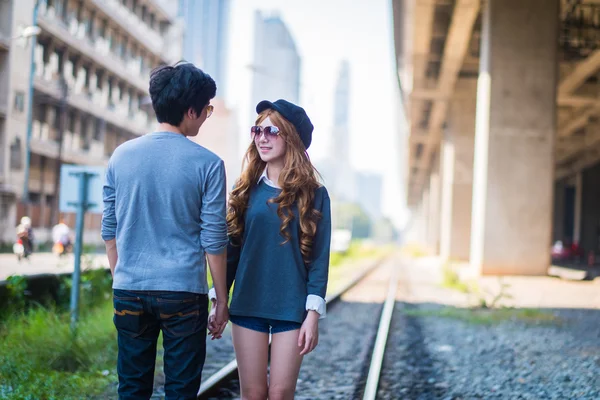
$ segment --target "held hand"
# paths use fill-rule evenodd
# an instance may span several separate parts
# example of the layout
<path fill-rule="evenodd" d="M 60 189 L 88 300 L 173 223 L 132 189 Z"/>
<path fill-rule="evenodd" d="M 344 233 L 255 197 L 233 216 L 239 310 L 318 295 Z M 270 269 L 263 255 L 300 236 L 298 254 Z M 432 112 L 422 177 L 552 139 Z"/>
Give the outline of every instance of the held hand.
<path fill-rule="evenodd" d="M 317 347 L 318 341 L 318 324 L 319 314 L 315 311 L 310 310 L 308 314 L 301 327 L 298 340 L 298 346 L 301 348 L 300 355 L 305 355 L 309 353 Z"/>
<path fill-rule="evenodd" d="M 212 329 L 211 333 L 213 337 L 213 339 L 217 339 L 221 338 L 223 332 L 226 326 L 229 319 L 229 315 L 227 303 L 221 303 L 217 301 L 216 305 L 213 305 L 214 315 L 211 309 L 211 313 L 214 317 L 212 322 L 209 316 L 209 322 L 211 325 Z"/>
<path fill-rule="evenodd" d="M 218 335 L 218 328 L 215 321 L 216 321 L 216 302 L 211 302 L 211 310 L 209 314 L 208 321 L 208 330 L 212 340 L 221 338 L 221 335 Z"/>

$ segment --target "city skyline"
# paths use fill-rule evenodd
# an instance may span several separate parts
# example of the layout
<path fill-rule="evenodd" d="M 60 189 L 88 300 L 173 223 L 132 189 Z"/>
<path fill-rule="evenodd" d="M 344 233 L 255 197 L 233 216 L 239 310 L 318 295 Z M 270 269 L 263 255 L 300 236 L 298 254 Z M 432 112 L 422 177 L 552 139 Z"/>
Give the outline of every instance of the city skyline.
<path fill-rule="evenodd" d="M 383 176 L 382 207 L 383 213 L 391 218 L 398 229 L 405 223 L 408 213 L 403 203 L 399 205 L 395 199 L 403 198 L 404 164 L 398 158 L 398 154 L 405 155 L 406 118 L 393 111 L 400 108 L 397 85 L 389 84 L 397 80 L 391 37 L 391 7 L 389 2 L 382 0 L 353 3 L 351 7 L 343 0 L 290 2 L 282 2 L 278 0 L 246 0 L 236 2 L 232 7 L 230 40 L 229 97 L 238 108 L 242 127 L 249 127 L 255 115 L 252 102 L 252 86 L 254 51 L 254 21 L 252 17 L 257 10 L 277 10 L 293 37 L 302 62 L 300 77 L 300 105 L 307 111 L 315 128 L 309 154 L 319 170 L 323 160 L 333 154 L 337 156 L 336 144 L 332 143 L 331 134 L 333 126 L 335 87 L 341 60 L 347 60 L 352 70 L 350 78 L 352 91 L 349 97 L 348 135 L 353 140 L 349 150 L 351 164 L 355 170 L 379 173 Z M 356 29 L 356 20 L 361 20 L 361 30 Z M 382 40 L 372 40 L 375 36 Z"/>

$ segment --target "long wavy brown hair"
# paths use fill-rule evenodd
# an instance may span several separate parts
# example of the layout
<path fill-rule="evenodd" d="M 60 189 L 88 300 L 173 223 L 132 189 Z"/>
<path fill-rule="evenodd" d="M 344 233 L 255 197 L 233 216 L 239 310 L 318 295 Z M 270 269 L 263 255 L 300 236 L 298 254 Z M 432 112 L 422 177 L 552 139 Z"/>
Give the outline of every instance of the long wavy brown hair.
<path fill-rule="evenodd" d="M 260 125 L 268 116 L 280 130 L 279 139 L 285 141 L 286 147 L 284 158 L 284 166 L 279 177 L 279 185 L 282 189 L 280 194 L 268 202 L 278 204 L 277 213 L 281 220 L 280 233 L 284 238 L 282 245 L 291 239 L 289 226 L 294 217 L 292 208 L 295 203 L 299 212 L 300 240 L 300 248 L 305 263 L 309 263 L 314 238 L 317 228 L 317 223 L 322 214 L 314 208 L 314 197 L 316 189 L 320 186 L 318 179 L 318 173 L 312 164 L 301 140 L 294 126 L 276 111 L 268 108 L 257 116 L 256 125 Z M 245 154 L 242 173 L 230 195 L 227 218 L 228 232 L 233 244 L 240 245 L 244 230 L 244 219 L 251 191 L 264 171 L 266 164 L 261 158 L 253 140 Z"/>

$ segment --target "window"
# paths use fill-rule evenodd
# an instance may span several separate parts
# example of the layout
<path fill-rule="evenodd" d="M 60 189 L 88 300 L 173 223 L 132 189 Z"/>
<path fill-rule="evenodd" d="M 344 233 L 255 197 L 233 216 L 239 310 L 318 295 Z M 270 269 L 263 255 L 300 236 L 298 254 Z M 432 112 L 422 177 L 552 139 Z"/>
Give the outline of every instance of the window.
<path fill-rule="evenodd" d="M 53 204 L 54 206 L 54 196 L 50 194 L 49 194 L 45 196 L 46 198 L 46 205 L 52 206 Z"/>
<path fill-rule="evenodd" d="M 93 40 L 96 40 L 95 35 L 96 23 L 95 25 L 96 13 L 93 11 L 91 11 L 89 16 L 89 20 L 86 33 L 89 38 Z"/>
<path fill-rule="evenodd" d="M 24 112 L 25 106 L 25 95 L 23 91 L 15 91 L 14 102 L 14 109 L 20 113 Z"/>
<path fill-rule="evenodd" d="M 127 60 L 128 56 L 128 41 L 126 37 L 124 37 L 122 42 L 120 50 L 120 54 L 119 54 L 122 59 Z"/>
<path fill-rule="evenodd" d="M 82 150 L 89 150 L 90 148 L 90 136 L 88 132 L 89 122 L 90 121 L 86 118 L 82 118 L 81 123 L 81 129 L 80 133 L 81 139 L 80 146 Z"/>
<path fill-rule="evenodd" d="M 22 157 L 22 148 L 21 139 L 18 137 L 16 137 L 10 147 L 10 168 L 14 170 L 21 170 L 23 162 Z"/>
<path fill-rule="evenodd" d="M 58 130 L 60 129 L 60 122 L 61 114 L 61 110 L 59 106 L 55 106 L 57 107 L 53 107 L 54 115 L 53 127 L 56 131 L 56 134 L 58 134 Z"/>
<path fill-rule="evenodd" d="M 70 113 L 69 111 L 69 118 L 68 131 L 72 133 L 75 133 L 75 125 L 77 116 L 75 112 L 71 111 Z"/>
<path fill-rule="evenodd" d="M 9 216 L 9 201 L 6 197 L 2 197 L 1 199 L 0 197 L 0 220 L 6 220 Z"/>
<path fill-rule="evenodd" d="M 29 192 L 29 201 L 33 204 L 40 204 L 41 201 L 41 197 L 39 193 L 33 192 Z"/>
<path fill-rule="evenodd" d="M 104 134 L 105 122 L 103 119 L 96 119 L 95 127 L 94 132 L 93 139 L 96 141 L 102 141 L 103 139 Z"/>
<path fill-rule="evenodd" d="M 105 38 L 106 38 L 108 27 L 108 21 L 104 19 L 104 20 L 100 23 L 98 33 L 100 37 Z"/>

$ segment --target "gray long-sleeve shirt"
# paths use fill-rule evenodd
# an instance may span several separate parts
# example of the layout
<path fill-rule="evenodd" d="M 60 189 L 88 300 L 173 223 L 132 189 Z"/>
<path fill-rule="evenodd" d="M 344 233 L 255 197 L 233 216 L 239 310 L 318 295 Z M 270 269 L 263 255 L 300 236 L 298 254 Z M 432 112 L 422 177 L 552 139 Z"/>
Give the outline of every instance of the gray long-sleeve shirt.
<path fill-rule="evenodd" d="M 206 276 L 205 253 L 219 254 L 227 247 L 225 167 L 222 160 L 213 153 L 179 134 L 168 132 L 156 132 L 124 143 L 116 149 L 109 162 L 104 189 L 104 210 L 102 222 L 102 238 L 107 241 L 116 238 L 118 256 L 113 285 L 114 289 L 181 291 L 204 294 L 208 292 Z"/>

